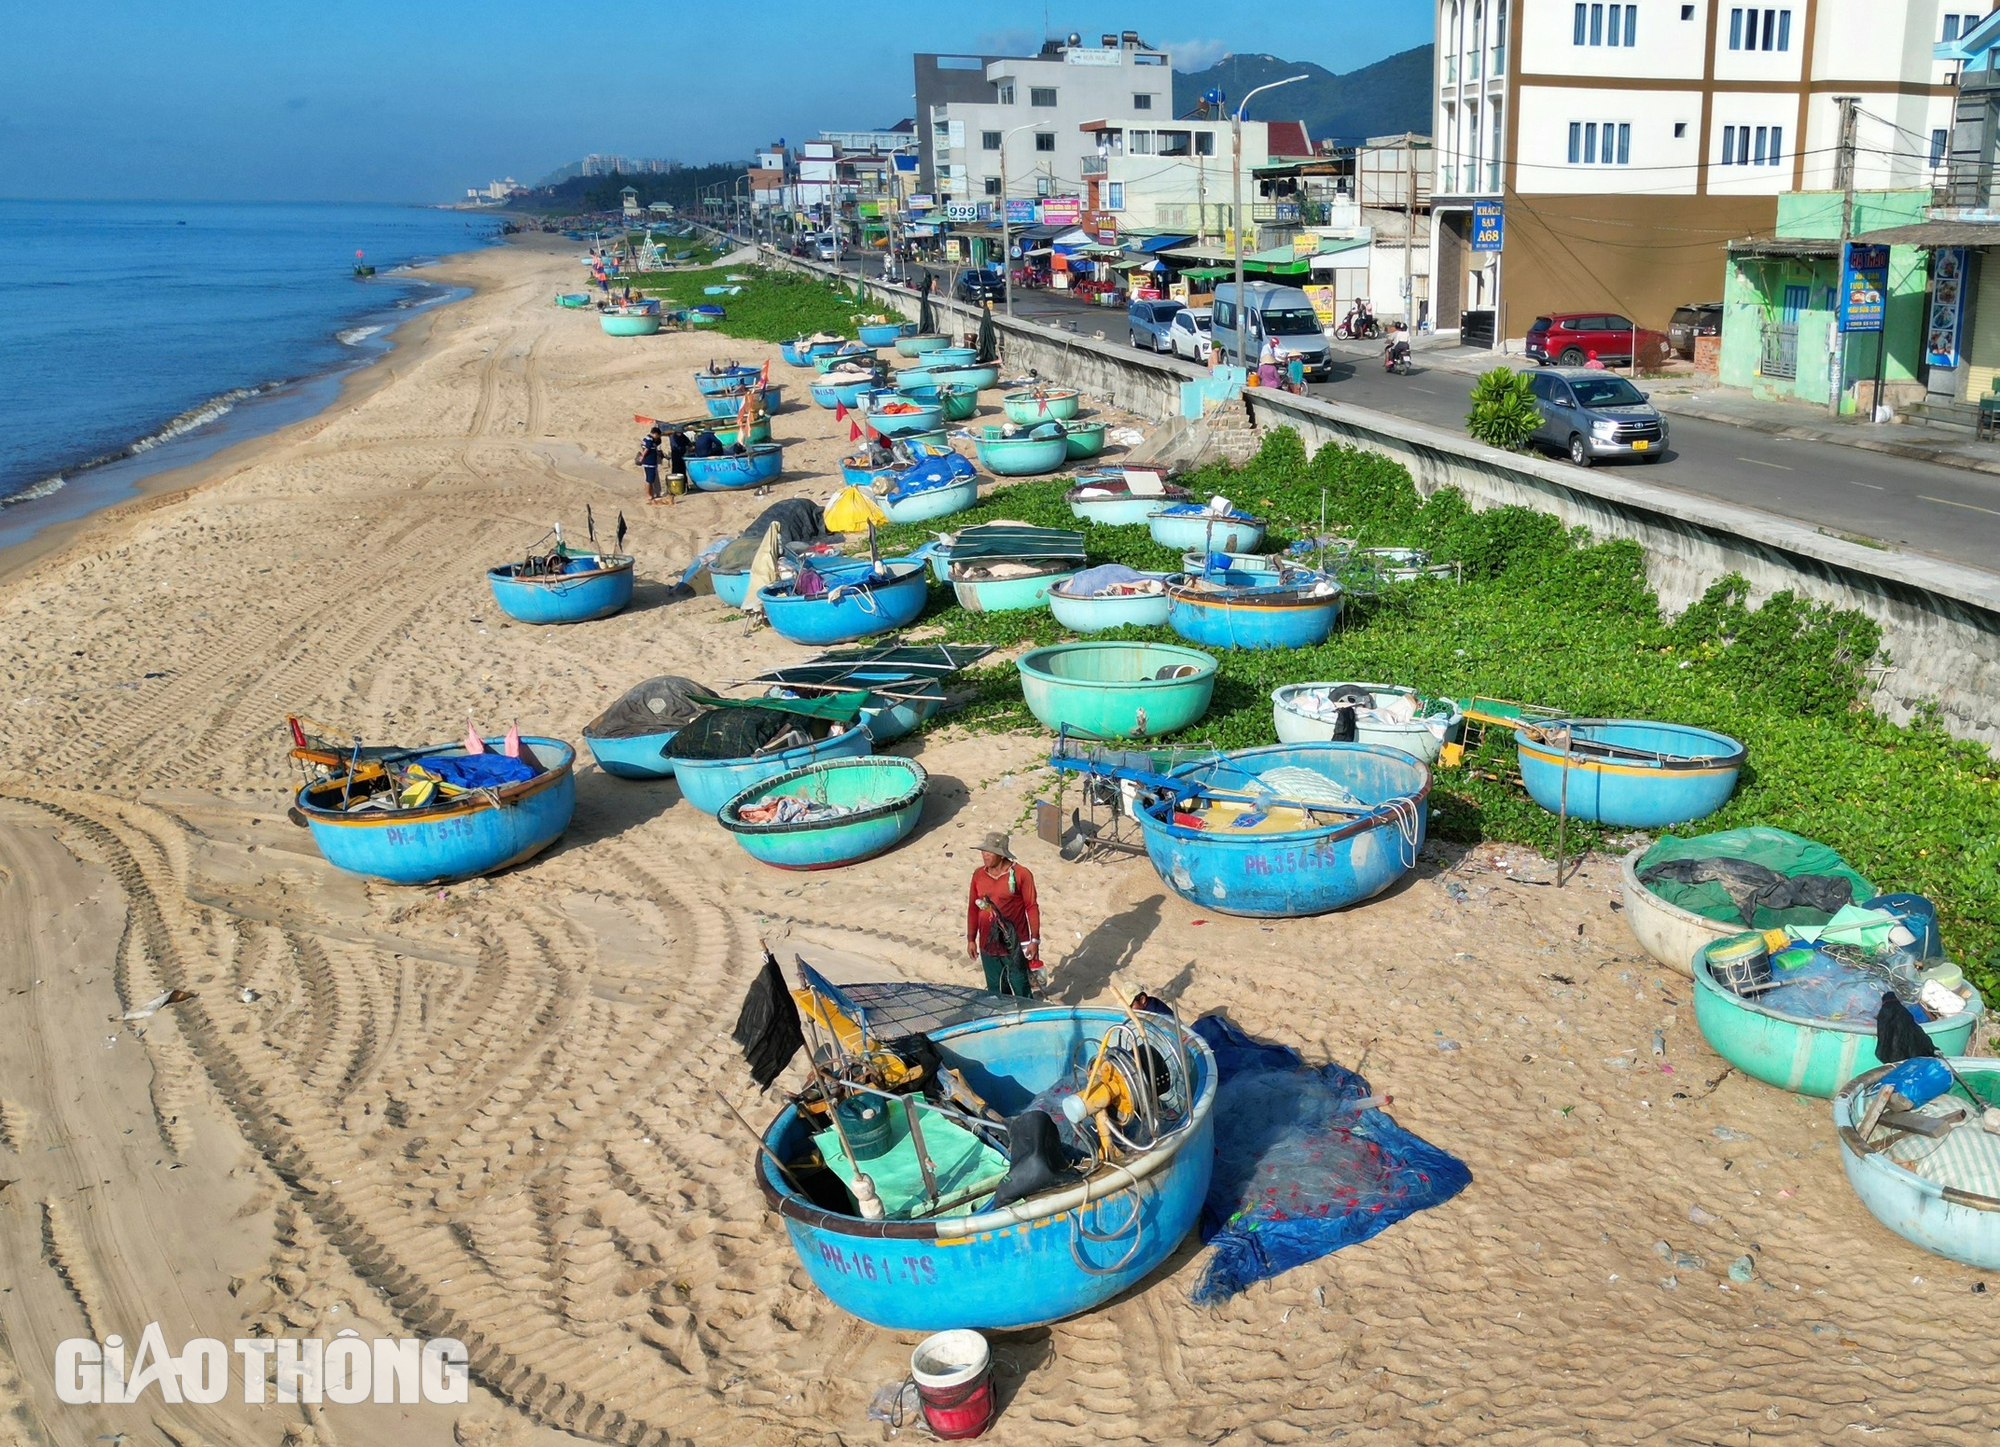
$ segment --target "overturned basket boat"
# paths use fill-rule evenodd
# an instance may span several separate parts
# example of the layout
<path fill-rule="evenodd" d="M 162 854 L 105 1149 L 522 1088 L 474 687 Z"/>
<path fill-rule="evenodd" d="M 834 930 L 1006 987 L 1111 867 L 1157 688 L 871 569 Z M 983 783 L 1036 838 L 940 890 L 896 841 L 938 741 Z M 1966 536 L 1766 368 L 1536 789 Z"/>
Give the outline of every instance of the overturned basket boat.
<path fill-rule="evenodd" d="M 891 755 L 817 762 L 750 786 L 726 803 L 716 817 L 746 851 L 761 862 L 783 869 L 818 870 L 859 862 L 892 849 L 916 829 L 927 788 L 927 772 L 916 762 Z M 753 822 L 742 817 L 743 809 L 769 804 L 784 797 L 846 811 L 831 817 L 802 818 L 789 822 Z"/>

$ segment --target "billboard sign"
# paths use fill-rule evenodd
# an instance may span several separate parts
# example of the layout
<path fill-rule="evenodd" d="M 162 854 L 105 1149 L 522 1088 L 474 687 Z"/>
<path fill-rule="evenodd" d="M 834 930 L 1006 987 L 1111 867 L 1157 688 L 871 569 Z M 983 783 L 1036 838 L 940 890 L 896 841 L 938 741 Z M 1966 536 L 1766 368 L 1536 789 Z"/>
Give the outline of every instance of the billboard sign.
<path fill-rule="evenodd" d="M 1889 246 L 1848 242 L 1840 292 L 1839 327 L 1842 332 L 1878 332 L 1882 330 L 1888 284 Z"/>
<path fill-rule="evenodd" d="M 1966 248 L 1938 248 L 1932 252 L 1932 287 L 1927 316 L 1926 337 L 1926 359 L 1929 366 L 1951 370 L 1959 365 L 1960 337 L 1966 257 Z"/>
<path fill-rule="evenodd" d="M 1502 202 L 1475 202 L 1472 209 L 1472 231 L 1471 250 L 1478 252 L 1498 252 L 1502 250 L 1504 239 L 1504 216 Z"/>

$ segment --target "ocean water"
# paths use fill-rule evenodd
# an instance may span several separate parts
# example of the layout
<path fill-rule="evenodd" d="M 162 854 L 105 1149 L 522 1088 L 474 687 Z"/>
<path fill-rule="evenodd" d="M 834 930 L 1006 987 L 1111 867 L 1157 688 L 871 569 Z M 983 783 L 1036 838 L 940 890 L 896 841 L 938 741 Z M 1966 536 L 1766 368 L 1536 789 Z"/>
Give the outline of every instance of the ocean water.
<path fill-rule="evenodd" d="M 42 527 L 121 501 L 149 474 L 199 460 L 235 442 L 308 415 L 333 399 L 341 376 L 381 354 L 396 323 L 454 293 L 406 268 L 490 243 L 500 223 L 489 215 L 395 206 L 298 204 L 0 202 L 0 547 L 20 541 Z M 379 272 L 364 282 L 352 275 L 358 250 Z"/>

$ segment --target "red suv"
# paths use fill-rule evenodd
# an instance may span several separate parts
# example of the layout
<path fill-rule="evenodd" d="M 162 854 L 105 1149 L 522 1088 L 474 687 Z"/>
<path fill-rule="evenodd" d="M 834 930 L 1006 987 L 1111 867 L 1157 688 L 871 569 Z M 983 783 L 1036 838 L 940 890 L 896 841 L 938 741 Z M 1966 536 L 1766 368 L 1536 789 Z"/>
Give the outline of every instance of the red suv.
<path fill-rule="evenodd" d="M 1624 316 L 1602 313 L 1572 313 L 1536 317 L 1528 332 L 1525 353 L 1543 365 L 1581 366 L 1594 359 L 1607 364 L 1630 365 L 1634 342 L 1634 324 Z M 1665 360 L 1669 346 L 1664 333 L 1641 327 L 1636 332 L 1640 365 L 1656 366 Z"/>

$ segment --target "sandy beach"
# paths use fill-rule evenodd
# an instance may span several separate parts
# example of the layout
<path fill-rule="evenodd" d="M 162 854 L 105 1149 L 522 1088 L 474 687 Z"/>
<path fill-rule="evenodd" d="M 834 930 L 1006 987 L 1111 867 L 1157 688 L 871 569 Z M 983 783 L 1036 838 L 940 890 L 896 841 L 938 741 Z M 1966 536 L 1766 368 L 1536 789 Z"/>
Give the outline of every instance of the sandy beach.
<path fill-rule="evenodd" d="M 1943 1443 L 1991 1440 L 2000 1288 L 1879 1228 L 1844 1182 L 1827 1108 L 1733 1075 L 1695 1031 L 1688 982 L 1644 958 L 1618 913 L 1616 860 L 1594 859 L 1560 891 L 1548 862 L 1519 851 L 1434 845 L 1406 884 L 1350 914 L 1270 925 L 1201 913 L 1167 892 L 1144 860 L 1066 865 L 1031 833 L 1047 738 L 938 732 L 899 744 L 934 780 L 919 835 L 891 854 L 832 874 L 788 875 L 753 863 L 676 791 L 580 771 L 575 823 L 551 853 L 497 878 L 445 889 L 394 889 L 335 873 L 289 821 L 288 711 L 385 743 L 452 739 L 476 723 L 577 740 L 582 725 L 633 682 L 672 671 L 719 686 L 806 654 L 709 598 L 663 601 L 688 559 L 771 500 L 711 494 L 650 508 L 633 466 L 634 416 L 698 411 L 691 372 L 712 358 L 773 359 L 794 402 L 773 424 L 788 450 L 778 496 L 827 496 L 848 436 L 764 346 L 700 334 L 619 340 L 551 300 L 576 280 L 575 244 L 540 241 L 465 255 L 436 270 L 476 294 L 423 320 L 330 410 L 22 552 L 0 580 L 0 936 L 0 1181 L 0 1423 L 15 1440 L 78 1447 L 112 1435 L 182 1444 L 862 1443 L 889 1440 L 867 1402 L 906 1371 L 914 1337 L 862 1325 L 813 1290 L 752 1182 L 749 1142 L 713 1092 L 768 1121 L 728 1032 L 766 940 L 778 953 L 976 984 L 962 949 L 965 882 L 982 832 L 1009 828 L 1039 881 L 1054 995 L 1078 1003 L 1143 988 L 1366 1074 L 1402 1124 L 1469 1163 L 1474 1183 L 1452 1202 L 1209 1310 L 1188 1302 L 1203 1254 L 1192 1239 L 1144 1288 L 1076 1321 L 997 1337 L 1004 1443 Z M 154 1320 L 167 1338 L 453 1336 L 467 1343 L 475 1382 L 469 1406 L 166 1404 L 63 1406 L 50 1364 L 61 1339 L 138 1333 Z M 632 609 L 578 629 L 508 625 L 481 576 L 561 523 L 576 537 L 588 504 L 605 535 L 622 509 L 641 581 Z M 195 995 L 140 1022 L 116 1018 L 169 988 Z"/>

